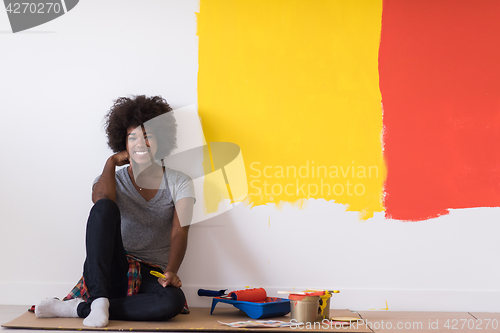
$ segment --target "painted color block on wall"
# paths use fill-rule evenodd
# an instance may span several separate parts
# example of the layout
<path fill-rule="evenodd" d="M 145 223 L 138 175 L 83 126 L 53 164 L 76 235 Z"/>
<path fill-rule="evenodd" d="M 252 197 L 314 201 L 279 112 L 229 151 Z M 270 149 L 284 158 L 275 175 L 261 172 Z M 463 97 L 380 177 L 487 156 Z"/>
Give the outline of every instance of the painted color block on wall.
<path fill-rule="evenodd" d="M 489 207 L 500 206 L 500 46 L 498 39 L 500 35 L 500 1 L 461 0 L 445 1 L 441 0 L 411 1 L 387 0 L 384 3 L 379 62 L 381 92 L 384 111 L 385 151 L 388 172 L 387 176 L 385 205 L 387 217 L 405 220 L 422 220 L 446 214 L 448 208 Z"/>
<path fill-rule="evenodd" d="M 379 88 L 378 57 L 382 9 L 382 1 L 258 0 L 201 0 L 198 18 L 199 52 L 198 107 L 207 142 L 224 141 L 236 143 L 241 147 L 248 176 L 249 192 L 247 202 L 251 205 L 294 203 L 299 205 L 307 198 L 332 200 L 347 206 L 347 210 L 360 212 L 360 218 L 369 218 L 373 213 L 382 211 L 383 186 L 386 172 L 381 143 L 382 123 L 381 97 Z"/>

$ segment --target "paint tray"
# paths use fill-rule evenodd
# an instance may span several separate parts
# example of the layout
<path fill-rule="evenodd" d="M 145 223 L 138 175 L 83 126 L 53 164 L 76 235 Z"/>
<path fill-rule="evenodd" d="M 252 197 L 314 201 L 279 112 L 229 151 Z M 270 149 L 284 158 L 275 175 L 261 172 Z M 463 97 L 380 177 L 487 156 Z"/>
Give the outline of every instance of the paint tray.
<path fill-rule="evenodd" d="M 230 304 L 236 308 L 246 313 L 251 319 L 256 319 L 281 316 L 285 315 L 290 312 L 290 300 L 276 297 L 267 297 L 265 301 L 259 302 L 239 301 L 227 298 L 214 297 L 212 303 L 211 311 L 210 314 L 212 314 L 216 305 L 220 302 Z"/>

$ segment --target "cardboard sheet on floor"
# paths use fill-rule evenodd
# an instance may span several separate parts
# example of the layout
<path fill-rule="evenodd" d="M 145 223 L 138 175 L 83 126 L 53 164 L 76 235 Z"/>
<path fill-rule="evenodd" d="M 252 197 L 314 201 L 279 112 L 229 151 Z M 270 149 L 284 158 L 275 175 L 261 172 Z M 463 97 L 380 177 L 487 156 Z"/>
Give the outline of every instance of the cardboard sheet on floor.
<path fill-rule="evenodd" d="M 394 311 L 358 311 L 360 317 L 364 319 L 367 325 L 376 333 L 401 332 L 409 333 L 426 332 L 440 333 L 449 332 L 476 332 L 488 333 L 493 332 L 497 333 L 500 332 L 500 314 L 496 313 L 477 313 L 477 314 L 465 312 L 416 312 Z"/>
<path fill-rule="evenodd" d="M 42 319 L 38 318 L 32 313 L 27 312 L 19 317 L 7 323 L 2 325 L 2 327 L 24 329 L 63 330 L 90 330 L 123 331 L 175 331 L 177 332 L 188 331 L 230 332 L 242 330 L 241 328 L 232 328 L 219 323 L 219 321 L 228 323 L 238 321 L 246 321 L 251 319 L 241 311 L 234 308 L 221 308 L 214 309 L 214 314 L 210 316 L 210 308 L 191 308 L 191 313 L 186 315 L 179 315 L 169 321 L 161 322 L 143 322 L 121 321 L 111 321 L 107 327 L 102 329 L 91 328 L 83 326 L 81 318 L 50 318 Z M 359 325 L 355 325 L 350 328 L 327 329 L 319 327 L 310 331 L 372 332 L 370 329 L 360 322 Z M 246 331 L 264 331 L 279 332 L 296 331 L 301 330 L 297 327 L 293 328 L 288 327 L 284 328 L 251 328 L 243 329 Z M 358 316 L 358 314 L 349 310 L 331 310 L 330 317 L 339 316 Z M 290 321 L 290 313 L 286 316 L 265 319 Z"/>

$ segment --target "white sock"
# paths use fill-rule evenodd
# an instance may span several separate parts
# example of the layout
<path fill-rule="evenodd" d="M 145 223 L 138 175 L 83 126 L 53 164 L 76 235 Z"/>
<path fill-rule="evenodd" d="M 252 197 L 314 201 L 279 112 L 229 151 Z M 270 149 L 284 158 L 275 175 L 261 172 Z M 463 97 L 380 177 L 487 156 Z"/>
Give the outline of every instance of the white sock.
<path fill-rule="evenodd" d="M 91 304 L 91 311 L 89 315 L 84 319 L 83 324 L 84 326 L 93 327 L 104 327 L 108 325 L 109 317 L 109 300 L 106 298 L 96 298 Z"/>
<path fill-rule="evenodd" d="M 52 318 L 57 317 L 74 318 L 78 318 L 77 310 L 78 304 L 84 300 L 76 298 L 67 301 L 63 301 L 56 299 L 45 299 L 35 306 L 35 313 L 38 318 Z"/>

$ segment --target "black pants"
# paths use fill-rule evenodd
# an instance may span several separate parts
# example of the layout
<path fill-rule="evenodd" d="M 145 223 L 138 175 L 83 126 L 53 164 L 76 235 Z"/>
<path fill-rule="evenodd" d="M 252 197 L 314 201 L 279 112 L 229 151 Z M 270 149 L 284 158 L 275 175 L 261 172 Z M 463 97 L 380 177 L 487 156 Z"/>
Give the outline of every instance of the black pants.
<path fill-rule="evenodd" d="M 185 302 L 185 298 L 181 289 L 171 286 L 163 287 L 158 283 L 157 278 L 150 274 L 150 270 L 160 270 L 141 263 L 141 272 L 142 280 L 139 294 L 127 296 L 128 273 L 128 263 L 121 236 L 121 222 L 119 209 L 114 201 L 107 199 L 101 199 L 94 204 L 87 223 L 86 238 L 86 247 L 87 255 L 84 267 L 84 277 L 90 296 L 87 302 L 80 303 L 77 310 L 78 316 L 84 318 L 89 315 L 91 302 L 98 298 L 104 297 L 109 299 L 110 303 L 109 313 L 112 320 L 159 321 L 170 319 L 181 312 Z"/>

